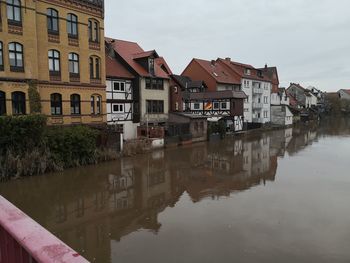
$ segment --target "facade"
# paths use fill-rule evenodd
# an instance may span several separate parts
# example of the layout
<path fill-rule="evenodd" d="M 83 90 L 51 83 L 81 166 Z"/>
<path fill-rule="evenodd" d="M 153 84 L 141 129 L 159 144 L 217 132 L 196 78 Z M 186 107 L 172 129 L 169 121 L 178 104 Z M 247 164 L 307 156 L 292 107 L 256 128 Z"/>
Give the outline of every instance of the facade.
<path fill-rule="evenodd" d="M 317 106 L 318 101 L 317 96 L 312 93 L 309 89 L 306 89 L 299 84 L 293 83 L 291 83 L 289 87 L 287 89 L 287 93 L 296 100 L 299 108 L 303 108 L 308 109 Z"/>
<path fill-rule="evenodd" d="M 220 63 L 216 61 L 209 61 L 198 59 L 193 59 L 182 74 L 183 80 L 178 77 L 174 77 L 175 84 L 172 90 L 176 93 L 177 87 L 180 86 L 183 94 L 181 97 L 182 99 L 182 110 L 194 114 L 201 114 L 207 116 L 209 121 L 217 121 L 223 118 L 226 122 L 227 130 L 232 131 L 241 131 L 243 128 L 244 117 L 243 108 L 244 99 L 246 98 L 246 94 L 241 89 L 240 79 L 233 75 Z M 203 85 L 202 92 L 193 92 L 192 85 L 199 81 L 203 81 Z"/>
<path fill-rule="evenodd" d="M 169 75 L 171 71 L 163 58 L 158 56 L 156 50 L 144 51 L 137 43 L 128 41 L 106 38 L 105 40 L 107 49 L 113 51 L 116 61 L 128 70 L 134 77 L 130 84 L 132 87 L 132 119 L 133 123 L 140 123 L 140 125 L 149 126 L 165 125 L 168 119 L 169 105 L 169 86 L 170 80 Z"/>
<path fill-rule="evenodd" d="M 106 102 L 107 124 L 115 126 L 115 130 L 122 133 L 125 140 L 136 139 L 137 137 L 137 128 L 140 124 L 133 121 L 133 83 L 135 78 L 133 74 L 127 70 L 128 69 L 118 62 L 115 56 L 113 49 L 106 49 Z"/>
<path fill-rule="evenodd" d="M 0 43 L 0 113 L 8 115 L 30 114 L 28 90 L 29 86 L 37 88 L 41 98 L 42 113 L 48 117 L 48 124 L 92 124 L 99 125 L 105 123 L 105 67 L 103 38 L 104 34 L 104 5 L 102 0 L 87 1 L 83 0 L 29 1 L 10 0 L 1 2 Z"/>
<path fill-rule="evenodd" d="M 350 90 L 342 89 L 338 91 L 338 92 L 340 99 L 343 99 L 350 100 Z"/>
<path fill-rule="evenodd" d="M 290 109 L 288 105 L 271 105 L 271 123 L 276 125 L 283 126 L 288 126 L 293 124 L 293 119 L 294 115 Z"/>
<path fill-rule="evenodd" d="M 257 123 L 264 124 L 270 122 L 270 106 L 272 83 L 270 77 L 264 73 L 263 69 L 257 69 L 250 65 L 234 62 L 229 58 L 224 59 L 217 59 L 218 63 L 222 64 L 225 68 L 229 69 L 231 74 L 237 76 L 240 80 L 242 88 L 247 97 L 244 103 L 244 118 L 245 122 L 250 123 Z"/>

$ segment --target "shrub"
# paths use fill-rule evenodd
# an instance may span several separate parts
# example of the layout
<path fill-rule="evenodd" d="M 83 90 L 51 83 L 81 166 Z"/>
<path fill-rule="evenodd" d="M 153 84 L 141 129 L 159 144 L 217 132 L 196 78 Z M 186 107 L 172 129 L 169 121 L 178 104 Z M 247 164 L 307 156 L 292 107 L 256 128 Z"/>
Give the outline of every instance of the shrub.
<path fill-rule="evenodd" d="M 96 143 L 98 132 L 89 127 L 85 126 L 75 126 L 71 127 L 63 127 L 49 128 L 46 133 L 46 144 L 50 151 L 56 163 L 61 165 L 64 167 L 68 167 L 77 166 L 95 163 L 96 161 L 96 157 L 95 153 L 97 148 Z"/>
<path fill-rule="evenodd" d="M 26 150 L 32 149 L 41 145 L 43 141 L 43 134 L 45 130 L 46 122 L 46 117 L 41 115 L 27 115 L 23 116 L 10 116 L 0 117 L 0 155 L 4 155 L 9 149 L 14 153 L 20 153 Z"/>
<path fill-rule="evenodd" d="M 36 114 L 41 113 L 41 98 L 39 92 L 38 92 L 36 83 L 32 81 L 31 81 L 27 84 L 29 84 L 28 93 L 29 101 L 30 111 L 32 114 Z"/>

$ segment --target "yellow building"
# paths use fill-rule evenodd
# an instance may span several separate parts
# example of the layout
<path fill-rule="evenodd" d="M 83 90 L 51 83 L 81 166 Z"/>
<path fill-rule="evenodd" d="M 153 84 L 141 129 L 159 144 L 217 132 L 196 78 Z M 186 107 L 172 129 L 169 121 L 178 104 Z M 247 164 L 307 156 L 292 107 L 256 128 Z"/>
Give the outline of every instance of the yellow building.
<path fill-rule="evenodd" d="M 105 96 L 104 19 L 104 7 L 103 0 L 2 0 L 0 6 L 0 115 L 30 114 L 28 87 L 32 85 L 37 88 L 41 98 L 42 113 L 48 117 L 48 124 L 74 124 L 78 123 L 91 124 L 101 124 L 106 121 Z"/>

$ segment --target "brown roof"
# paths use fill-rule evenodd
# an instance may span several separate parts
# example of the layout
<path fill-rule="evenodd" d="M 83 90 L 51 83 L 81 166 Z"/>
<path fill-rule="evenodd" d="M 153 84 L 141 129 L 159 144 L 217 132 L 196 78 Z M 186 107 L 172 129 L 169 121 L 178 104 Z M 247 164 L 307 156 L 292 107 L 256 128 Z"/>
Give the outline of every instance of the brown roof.
<path fill-rule="evenodd" d="M 262 70 L 254 68 L 253 66 L 236 62 L 229 59 L 224 59 L 218 58 L 218 60 L 217 61 L 225 65 L 231 69 L 231 70 L 237 74 L 242 78 L 256 80 L 262 81 L 271 82 L 270 78 L 266 76 Z M 250 75 L 246 75 L 245 73 L 245 69 L 249 69 L 251 71 Z M 258 71 L 262 72 L 262 77 L 258 76 Z"/>
<path fill-rule="evenodd" d="M 168 79 L 169 78 L 167 74 L 161 68 L 156 62 L 154 66 L 155 71 L 155 75 L 153 76 L 140 64 L 139 64 L 135 58 L 139 58 L 143 57 L 147 54 L 149 55 L 154 53 L 154 51 L 150 51 L 146 52 L 135 42 L 133 42 L 122 40 L 107 38 L 105 38 L 106 42 L 112 46 L 114 50 L 132 69 L 139 75 L 143 77 L 155 77 Z"/>
<path fill-rule="evenodd" d="M 215 61 L 210 61 L 199 59 L 192 59 L 197 63 L 211 75 L 218 83 L 227 84 L 235 84 L 240 85 L 241 83 L 240 78 L 237 77 L 230 73 L 224 66 L 219 63 Z"/>
<path fill-rule="evenodd" d="M 199 92 L 189 93 L 190 99 L 193 100 L 197 100 L 216 99 L 228 99 L 230 98 L 243 99 L 247 98 L 246 94 L 242 91 L 232 91 L 226 90 L 228 91 L 224 91 L 206 92 Z"/>
<path fill-rule="evenodd" d="M 106 58 L 106 76 L 109 77 L 125 78 L 130 79 L 134 78 L 134 75 L 127 70 L 123 65 L 114 58 L 111 58 L 111 57 L 107 55 Z"/>
<path fill-rule="evenodd" d="M 167 75 L 171 75 L 173 74 L 170 68 L 167 63 L 163 57 L 159 57 L 155 59 L 155 63 L 163 69 L 164 72 L 164 68 L 166 70 L 165 73 L 169 74 Z"/>
<path fill-rule="evenodd" d="M 343 89 L 341 90 L 349 94 L 350 96 L 350 89 Z"/>
<path fill-rule="evenodd" d="M 153 55 L 153 56 L 158 57 L 158 56 L 155 50 L 150 50 L 152 51 L 147 51 L 138 53 L 133 55 L 133 57 L 134 59 L 143 58 L 149 57 Z"/>

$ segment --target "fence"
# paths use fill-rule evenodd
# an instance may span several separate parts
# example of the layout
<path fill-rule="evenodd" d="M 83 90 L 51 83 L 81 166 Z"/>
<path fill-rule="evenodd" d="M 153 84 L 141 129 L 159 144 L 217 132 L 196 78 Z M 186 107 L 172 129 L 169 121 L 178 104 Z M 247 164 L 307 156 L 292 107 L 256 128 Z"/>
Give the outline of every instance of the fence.
<path fill-rule="evenodd" d="M 49 263 L 53 262 L 70 263 L 87 263 L 88 261 L 49 232 L 5 199 L 0 196 L 0 263 Z"/>

